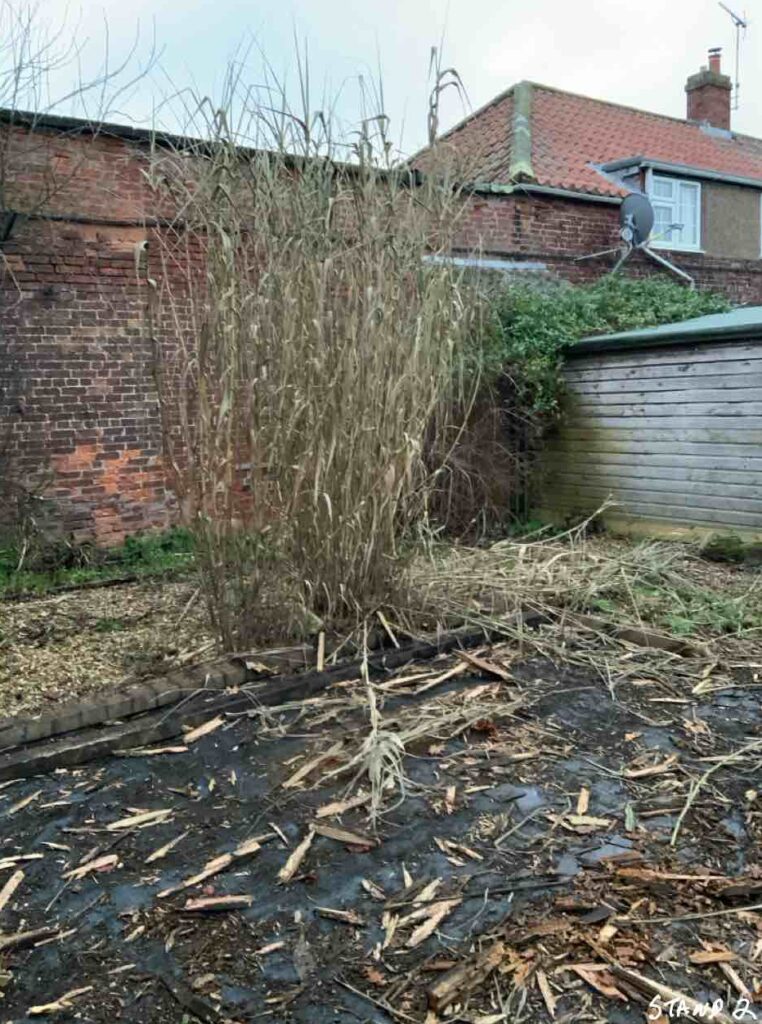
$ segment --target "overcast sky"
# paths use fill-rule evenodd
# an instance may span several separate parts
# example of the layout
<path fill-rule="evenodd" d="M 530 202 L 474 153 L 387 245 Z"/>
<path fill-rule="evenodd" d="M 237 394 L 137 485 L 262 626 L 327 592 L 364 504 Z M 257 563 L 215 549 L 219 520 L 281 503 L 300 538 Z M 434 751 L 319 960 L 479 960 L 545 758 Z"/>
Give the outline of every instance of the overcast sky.
<path fill-rule="evenodd" d="M 153 33 L 162 52 L 161 69 L 120 105 L 120 119 L 150 119 L 153 99 L 170 88 L 192 82 L 203 93 L 218 90 L 228 57 L 255 41 L 243 78 L 255 82 L 261 79 L 258 46 L 279 74 L 292 66 L 294 32 L 309 45 L 315 108 L 321 106 L 321 92 L 342 90 L 341 112 L 351 118 L 358 74 L 373 77 L 380 61 L 384 85 L 384 104 L 408 153 L 425 140 L 429 49 L 444 39 L 444 62 L 456 67 L 467 89 L 469 104 L 474 110 L 513 83 L 526 79 L 674 116 L 685 117 L 684 80 L 704 63 L 710 46 L 723 46 L 723 69 L 733 74 L 735 33 L 730 18 L 715 0 L 520 0 L 256 0 L 92 0 L 66 4 L 61 0 L 40 0 L 40 12 L 51 21 L 79 22 L 79 35 L 93 40 L 82 56 L 86 67 L 100 51 L 104 18 L 109 24 L 112 50 L 117 54 L 140 26 L 142 53 Z M 762 0 L 754 0 L 749 8 L 737 8 L 751 22 L 741 45 L 740 108 L 732 117 L 736 129 L 762 137 Z M 464 115 L 454 91 L 444 103 L 443 121 L 448 126 Z"/>

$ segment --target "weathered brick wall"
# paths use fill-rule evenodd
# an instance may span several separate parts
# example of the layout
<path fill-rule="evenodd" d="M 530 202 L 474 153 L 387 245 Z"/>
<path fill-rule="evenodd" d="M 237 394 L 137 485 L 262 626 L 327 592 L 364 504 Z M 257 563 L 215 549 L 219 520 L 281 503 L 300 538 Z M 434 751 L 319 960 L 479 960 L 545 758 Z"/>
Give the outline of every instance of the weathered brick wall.
<path fill-rule="evenodd" d="M 469 198 L 465 213 L 460 222 L 458 244 L 464 250 L 482 248 L 485 253 L 508 258 L 549 261 L 553 260 L 559 264 L 571 261 L 576 256 L 611 247 L 617 243 L 618 211 L 616 206 L 526 195 L 475 195 Z"/>
<path fill-rule="evenodd" d="M 162 466 L 160 417 L 154 375 L 154 343 L 145 326 L 146 292 L 136 273 L 135 248 L 151 234 L 144 217 L 155 212 L 144 174 L 144 152 L 130 142 L 105 135 L 93 138 L 84 133 L 38 132 L 32 136 L 18 133 L 0 172 L 4 208 L 31 211 L 33 216 L 17 221 L 0 260 L 0 474 L 44 495 L 57 525 L 77 539 L 93 538 L 104 544 L 120 541 L 125 534 L 170 523 L 174 506 Z M 458 248 L 475 249 L 510 259 L 543 261 L 551 272 L 574 281 L 590 280 L 611 269 L 615 256 L 575 263 L 577 256 L 616 245 L 618 218 L 616 206 L 536 196 L 473 196 L 459 228 Z M 719 289 L 738 301 L 762 303 L 762 268 L 757 261 L 732 261 L 676 254 L 674 259 L 704 286 Z M 642 256 L 629 262 L 629 274 L 666 273 Z M 165 324 L 160 331 L 161 344 L 171 344 L 173 327 Z"/>
<path fill-rule="evenodd" d="M 618 208 L 613 205 L 562 198 L 527 195 L 476 195 L 471 198 L 459 227 L 457 245 L 463 251 L 481 249 L 485 255 L 514 260 L 542 261 L 550 272 L 573 282 L 590 281 L 611 270 L 618 257 L 618 253 L 579 262 L 578 257 L 618 246 Z M 717 290 L 736 302 L 746 304 L 762 304 L 762 260 L 736 260 L 679 252 L 671 253 L 664 251 L 664 255 L 694 278 L 698 287 Z M 633 276 L 670 275 L 668 271 L 644 255 L 636 254 L 627 261 L 625 272 Z"/>
<path fill-rule="evenodd" d="M 4 172 L 6 208 L 31 213 L 17 219 L 4 246 L 0 272 L 0 328 L 2 335 L 0 390 L 0 446 L 6 490 L 15 483 L 36 496 L 30 505 L 36 516 L 75 537 L 110 545 L 139 530 L 168 525 L 170 508 L 162 467 L 158 408 L 154 384 L 153 347 L 143 328 L 145 296 L 136 276 L 134 247 L 146 238 L 146 229 L 138 224 L 146 209 L 146 190 L 139 156 L 121 139 L 41 133 L 29 136 L 17 129 Z"/>
<path fill-rule="evenodd" d="M 52 131 L 37 127 L 33 130 L 0 124 L 0 186 L 3 190 L 3 202 L 6 208 L 35 213 L 96 219 L 111 222 L 135 221 L 146 215 L 152 204 L 151 192 L 143 172 L 146 167 L 146 150 L 106 133 L 95 135 L 86 130 Z"/>
<path fill-rule="evenodd" d="M 8 471 L 27 488 L 51 502 L 64 529 L 78 539 L 93 538 L 100 543 L 115 543 L 129 533 L 168 523 L 168 506 L 161 464 L 159 417 L 153 379 L 153 346 L 142 327 L 144 296 L 138 292 L 132 246 L 144 234 L 141 229 L 102 230 L 92 226 L 30 221 L 20 228 L 4 252 L 14 280 L 4 282 L 3 342 L 7 380 L 5 408 Z"/>

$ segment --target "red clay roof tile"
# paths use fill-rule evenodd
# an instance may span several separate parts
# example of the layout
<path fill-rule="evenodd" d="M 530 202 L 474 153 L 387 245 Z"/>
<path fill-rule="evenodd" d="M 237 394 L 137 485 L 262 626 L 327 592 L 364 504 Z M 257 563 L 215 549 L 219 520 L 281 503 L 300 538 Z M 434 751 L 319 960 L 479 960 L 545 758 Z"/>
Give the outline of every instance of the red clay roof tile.
<path fill-rule="evenodd" d="M 536 184 L 601 195 L 622 196 L 625 192 L 592 165 L 637 156 L 651 160 L 762 180 L 762 140 L 735 134 L 725 137 L 696 123 L 647 112 L 546 87 L 531 84 L 531 162 Z M 469 164 L 469 180 L 494 184 L 511 184 L 509 170 L 511 163 L 513 99 L 513 87 L 447 133 L 444 140 L 461 161 Z"/>

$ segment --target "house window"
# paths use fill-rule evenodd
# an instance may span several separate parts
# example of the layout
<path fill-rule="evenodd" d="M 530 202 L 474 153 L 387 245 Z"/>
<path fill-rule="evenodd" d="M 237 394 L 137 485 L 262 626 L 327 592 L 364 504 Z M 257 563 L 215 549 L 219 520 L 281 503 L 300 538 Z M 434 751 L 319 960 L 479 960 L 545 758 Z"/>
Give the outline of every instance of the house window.
<path fill-rule="evenodd" d="M 648 191 L 654 211 L 654 225 L 651 235 L 651 246 L 671 249 L 696 250 L 701 249 L 701 226 L 700 222 L 701 188 L 700 183 L 651 174 Z"/>

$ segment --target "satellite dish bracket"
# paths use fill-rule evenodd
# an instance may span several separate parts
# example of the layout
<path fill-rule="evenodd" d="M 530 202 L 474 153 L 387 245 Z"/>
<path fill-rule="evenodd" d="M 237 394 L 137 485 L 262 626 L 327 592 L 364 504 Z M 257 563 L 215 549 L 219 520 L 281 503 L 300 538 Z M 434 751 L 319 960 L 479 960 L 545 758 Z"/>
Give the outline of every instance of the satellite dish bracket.
<path fill-rule="evenodd" d="M 622 201 L 620 208 L 620 228 L 619 233 L 622 244 L 617 247 L 575 258 L 575 263 L 619 252 L 619 258 L 609 273 L 616 274 L 635 250 L 643 251 L 655 261 L 689 283 L 691 288 L 695 288 L 695 281 L 690 275 L 650 248 L 649 243 L 654 223 L 654 211 L 649 199 L 645 194 L 638 192 L 631 192 Z"/>

